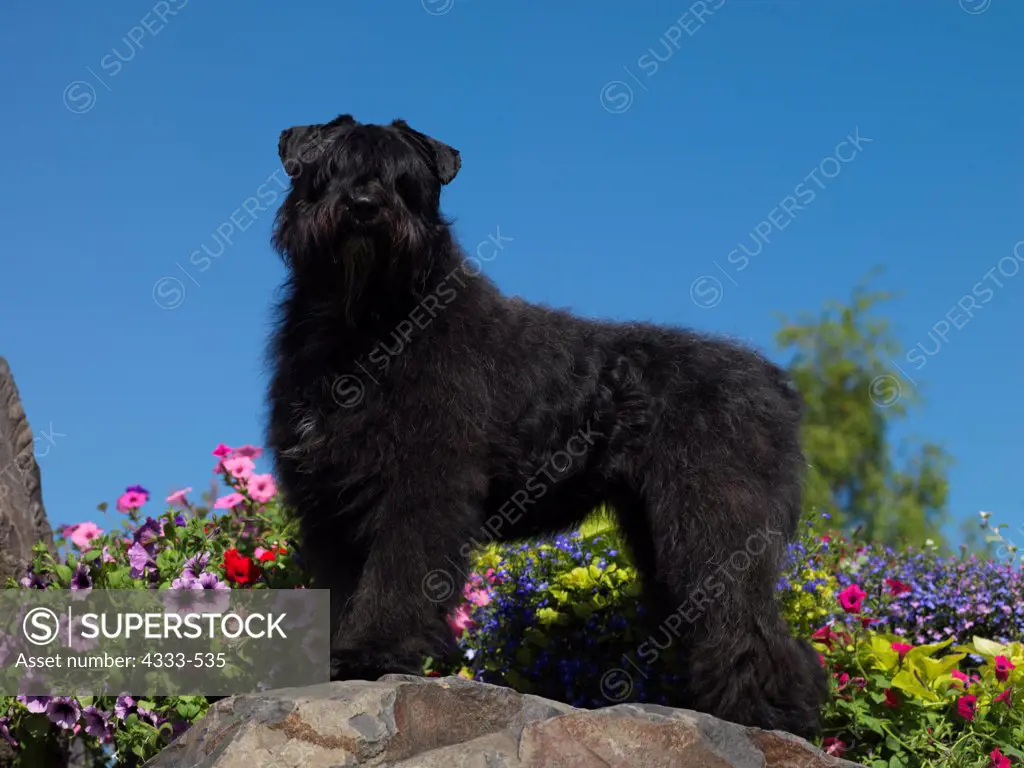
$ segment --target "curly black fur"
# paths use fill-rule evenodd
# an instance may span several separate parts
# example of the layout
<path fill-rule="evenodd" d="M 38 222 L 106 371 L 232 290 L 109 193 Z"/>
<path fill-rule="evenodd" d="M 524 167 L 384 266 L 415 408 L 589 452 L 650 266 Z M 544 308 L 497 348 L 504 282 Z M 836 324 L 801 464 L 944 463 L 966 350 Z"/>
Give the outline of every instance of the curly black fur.
<path fill-rule="evenodd" d="M 335 626 L 332 677 L 374 679 L 386 672 L 420 672 L 422 656 L 443 654 L 453 641 L 445 618 L 459 601 L 471 546 L 570 529 L 602 502 L 615 509 L 634 554 L 654 616 L 669 617 L 700 592 L 708 605 L 680 634 L 688 684 L 673 702 L 736 722 L 808 735 L 815 734 L 826 681 L 815 652 L 788 633 L 772 595 L 786 547 L 798 524 L 803 459 L 798 439 L 802 403 L 782 370 L 762 357 L 733 343 L 667 327 L 591 321 L 505 296 L 462 255 L 439 208 L 440 190 L 459 171 L 459 152 L 397 121 L 388 126 L 363 125 L 344 114 L 327 124 L 288 129 L 278 147 L 293 184 L 276 220 L 274 243 L 291 269 L 272 350 L 269 439 L 285 497 L 301 518 L 302 551 L 317 585 L 331 589 Z M 767 541 L 741 569 L 721 573 L 754 534 Z"/>

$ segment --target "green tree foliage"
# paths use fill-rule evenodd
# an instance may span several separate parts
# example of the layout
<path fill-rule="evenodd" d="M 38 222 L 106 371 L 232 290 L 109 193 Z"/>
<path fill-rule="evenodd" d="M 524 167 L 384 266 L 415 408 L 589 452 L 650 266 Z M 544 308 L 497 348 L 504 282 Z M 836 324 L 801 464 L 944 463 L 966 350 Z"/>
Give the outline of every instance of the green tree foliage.
<path fill-rule="evenodd" d="M 947 470 L 952 460 L 942 447 L 929 441 L 919 445 L 894 444 L 891 427 L 920 402 L 920 394 L 893 363 L 901 349 L 886 319 L 875 317 L 876 306 L 894 298 L 892 293 L 867 290 L 870 277 L 855 288 L 849 303 L 829 302 L 819 314 L 805 313 L 792 320 L 782 316 L 783 327 L 777 332 L 776 342 L 793 357 L 788 367 L 807 404 L 803 442 L 809 465 L 805 493 L 805 507 L 831 514 L 834 525 L 851 530 L 859 528 L 862 538 L 894 544 L 904 540 L 918 544 L 929 538 L 942 543 L 940 528 L 947 520 Z"/>

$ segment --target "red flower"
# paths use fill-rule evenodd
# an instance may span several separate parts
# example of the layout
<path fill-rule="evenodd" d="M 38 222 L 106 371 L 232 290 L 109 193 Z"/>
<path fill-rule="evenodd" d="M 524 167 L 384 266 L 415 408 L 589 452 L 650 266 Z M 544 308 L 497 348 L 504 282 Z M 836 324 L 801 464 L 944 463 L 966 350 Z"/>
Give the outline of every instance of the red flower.
<path fill-rule="evenodd" d="M 1008 688 L 993 699 L 993 702 L 1001 702 L 1006 704 L 1008 708 L 1012 708 L 1012 688 Z"/>
<path fill-rule="evenodd" d="M 884 705 L 894 709 L 899 707 L 901 702 L 896 692 L 889 688 L 884 690 L 885 698 Z"/>
<path fill-rule="evenodd" d="M 912 644 L 898 643 L 891 643 L 891 649 L 899 654 L 899 660 L 902 662 L 907 653 L 909 653 L 913 648 Z"/>
<path fill-rule="evenodd" d="M 837 686 L 837 690 L 843 690 L 848 684 L 850 680 L 849 674 L 845 672 L 841 673 L 843 674 L 834 673 L 834 678 L 838 680 Z"/>
<path fill-rule="evenodd" d="M 260 574 L 259 569 L 251 558 L 240 554 L 237 549 L 231 549 L 224 552 L 224 564 L 226 579 L 230 582 L 242 585 L 251 584 L 259 578 Z"/>
<path fill-rule="evenodd" d="M 855 614 L 861 611 L 866 594 L 858 585 L 852 584 L 841 591 L 837 597 L 841 605 L 846 612 Z"/>
<path fill-rule="evenodd" d="M 818 655 L 820 664 L 823 668 L 827 668 L 827 661 L 824 655 L 819 653 Z"/>
<path fill-rule="evenodd" d="M 1016 667 L 1007 657 L 1001 655 L 995 657 L 994 661 L 995 673 L 997 680 L 1004 682 L 1008 679 L 1010 674 Z"/>
<path fill-rule="evenodd" d="M 991 761 L 990 764 L 991 768 L 1011 768 L 1011 764 L 1008 758 L 1002 754 L 1000 750 L 996 747 L 989 755 Z"/>
<path fill-rule="evenodd" d="M 258 558 L 260 562 L 264 562 L 273 561 L 276 559 L 276 553 L 272 550 L 265 550 L 260 554 Z"/>
<path fill-rule="evenodd" d="M 896 579 L 885 579 L 885 585 L 889 587 L 892 595 L 897 597 L 909 593 L 913 591 L 909 585 L 903 583 Z"/>
<path fill-rule="evenodd" d="M 843 753 L 846 748 L 846 744 L 836 737 L 830 737 L 832 736 L 824 738 L 822 747 L 827 754 L 837 757 L 842 757 Z"/>
<path fill-rule="evenodd" d="M 967 720 L 971 721 L 975 718 L 977 707 L 977 697 L 972 695 L 964 695 L 957 698 L 957 711 L 959 715 Z"/>
<path fill-rule="evenodd" d="M 831 652 L 832 648 L 832 640 L 836 638 L 836 636 L 832 631 L 831 626 L 827 625 L 815 631 L 812 635 L 810 639 L 823 643 Z"/>

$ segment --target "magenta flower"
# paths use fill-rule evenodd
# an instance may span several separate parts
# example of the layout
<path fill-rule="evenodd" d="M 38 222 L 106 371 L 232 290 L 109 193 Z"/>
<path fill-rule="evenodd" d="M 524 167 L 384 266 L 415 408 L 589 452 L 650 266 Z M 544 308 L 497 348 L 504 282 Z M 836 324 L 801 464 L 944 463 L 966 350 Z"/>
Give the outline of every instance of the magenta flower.
<path fill-rule="evenodd" d="M 900 661 L 902 661 L 908 652 L 914 649 L 912 645 L 897 642 L 891 644 L 891 649 L 899 654 Z"/>
<path fill-rule="evenodd" d="M 976 714 L 977 706 L 977 697 L 972 695 L 962 695 L 957 700 L 957 711 L 959 715 L 969 721 L 973 720 Z"/>
<path fill-rule="evenodd" d="M 859 586 L 855 584 L 851 584 L 840 592 L 838 596 L 838 600 L 845 611 L 849 613 L 859 613 L 863 606 L 863 602 L 867 595 L 865 591 Z"/>
<path fill-rule="evenodd" d="M 215 501 L 214 506 L 215 509 L 231 509 L 244 503 L 245 499 L 242 495 L 236 492 L 219 498 Z"/>
<path fill-rule="evenodd" d="M 1008 679 L 1010 674 L 1016 667 L 1006 656 L 1000 655 L 994 658 L 994 663 L 995 675 L 998 681 L 1004 682 Z"/>
<path fill-rule="evenodd" d="M 116 508 L 119 512 L 126 513 L 139 509 L 148 501 L 148 495 L 132 490 L 128 490 L 116 501 Z"/>
<path fill-rule="evenodd" d="M 255 461 L 257 459 L 263 454 L 263 449 L 252 445 L 245 445 L 233 450 L 232 455 L 236 457 L 243 457 L 251 459 Z"/>
<path fill-rule="evenodd" d="M 263 503 L 270 501 L 277 493 L 277 489 L 272 475 L 268 474 L 259 474 L 250 476 L 246 487 L 247 491 L 251 498 L 258 502 Z"/>
<path fill-rule="evenodd" d="M 178 490 L 172 493 L 166 498 L 166 502 L 171 505 L 183 506 L 187 505 L 186 495 L 194 490 L 190 487 L 189 487 Z"/>
<path fill-rule="evenodd" d="M 73 728 L 77 723 L 81 715 L 81 708 L 77 700 L 71 697 L 54 697 L 47 708 L 46 713 L 48 719 L 62 729 L 69 730 Z"/>
<path fill-rule="evenodd" d="M 220 442 L 211 454 L 221 459 L 226 458 L 232 454 L 232 448 Z"/>
<path fill-rule="evenodd" d="M 222 460 L 221 465 L 225 471 L 233 477 L 240 480 L 247 480 L 252 476 L 255 465 L 253 461 L 246 457 L 233 457 Z"/>

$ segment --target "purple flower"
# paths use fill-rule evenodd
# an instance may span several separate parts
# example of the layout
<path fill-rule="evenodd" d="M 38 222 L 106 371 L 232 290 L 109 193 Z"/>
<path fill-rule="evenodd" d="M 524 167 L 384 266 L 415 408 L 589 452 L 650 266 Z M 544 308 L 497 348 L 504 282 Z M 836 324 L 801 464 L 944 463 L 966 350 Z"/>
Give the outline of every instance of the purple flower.
<path fill-rule="evenodd" d="M 10 718 L 5 716 L 6 717 L 0 717 L 0 737 L 9 744 L 14 747 L 18 747 L 19 745 L 18 741 L 14 739 L 9 730 L 10 724 Z"/>
<path fill-rule="evenodd" d="M 129 560 L 131 565 L 130 574 L 131 578 L 142 578 L 145 574 L 147 569 L 152 561 L 150 554 L 140 543 L 136 542 L 128 551 Z"/>
<path fill-rule="evenodd" d="M 148 496 L 150 495 L 148 490 L 139 485 L 137 485 L 126 488 L 126 492 L 142 494 Z"/>
<path fill-rule="evenodd" d="M 167 719 L 159 715 L 156 712 L 148 710 L 142 707 L 136 707 L 136 713 L 140 719 L 147 721 L 155 727 L 159 728 L 162 723 Z"/>
<path fill-rule="evenodd" d="M 77 700 L 71 697 L 55 697 L 51 701 L 46 711 L 47 717 L 55 724 L 62 729 L 68 730 L 72 729 L 79 719 L 81 715 L 81 709 Z"/>
<path fill-rule="evenodd" d="M 50 696 L 28 696 L 20 695 L 15 698 L 20 703 L 22 703 L 30 713 L 39 714 L 46 712 L 48 706 L 51 700 Z"/>
<path fill-rule="evenodd" d="M 30 565 L 26 576 L 22 578 L 19 582 L 22 587 L 27 588 L 44 589 L 46 585 L 45 581 L 38 575 L 34 573 L 34 572 Z"/>
<path fill-rule="evenodd" d="M 202 589 L 207 590 L 230 590 L 230 587 L 225 583 L 220 581 L 217 576 L 213 573 L 206 572 L 201 574 L 198 579 L 198 582 Z"/>
<path fill-rule="evenodd" d="M 171 590 L 189 590 L 194 588 L 193 585 L 197 580 L 195 576 L 188 571 L 183 571 L 181 575 L 172 581 Z"/>
<path fill-rule="evenodd" d="M 205 552 L 187 559 L 184 565 L 183 572 L 183 576 L 187 573 L 194 579 L 206 568 L 210 558 L 210 553 Z"/>
<path fill-rule="evenodd" d="M 79 561 L 73 574 L 70 583 L 70 590 L 76 591 L 81 590 L 87 591 L 92 589 L 92 582 L 88 567 L 84 562 Z"/>
<path fill-rule="evenodd" d="M 163 535 L 163 528 L 161 523 L 149 516 L 144 523 L 134 532 L 134 540 L 137 544 L 141 544 L 149 551 Z"/>
<path fill-rule="evenodd" d="M 109 718 L 110 714 L 102 711 L 93 706 L 87 706 L 82 711 L 82 716 L 84 723 L 84 730 L 89 735 L 98 738 L 103 742 L 107 739 L 110 728 Z"/>
<path fill-rule="evenodd" d="M 185 516 L 181 513 L 178 513 L 174 519 L 174 524 L 179 527 L 185 527 L 187 523 Z"/>
<path fill-rule="evenodd" d="M 114 711 L 115 717 L 123 721 L 136 710 L 135 701 L 131 696 L 125 695 L 117 697 L 115 704 Z"/>

